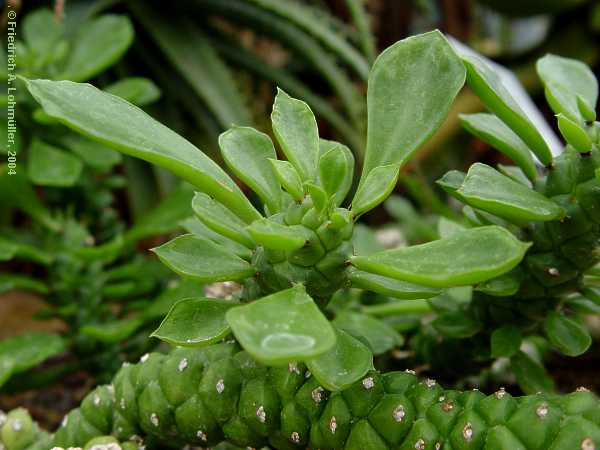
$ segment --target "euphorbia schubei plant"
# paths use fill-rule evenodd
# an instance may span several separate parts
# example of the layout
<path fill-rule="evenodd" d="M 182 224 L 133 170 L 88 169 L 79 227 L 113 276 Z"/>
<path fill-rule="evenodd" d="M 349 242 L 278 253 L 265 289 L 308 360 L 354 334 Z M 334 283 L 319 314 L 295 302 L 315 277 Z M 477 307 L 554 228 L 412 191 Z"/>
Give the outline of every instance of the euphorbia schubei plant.
<path fill-rule="evenodd" d="M 591 341 L 581 323 L 566 316 L 563 298 L 582 289 L 585 271 L 596 263 L 600 200 L 598 134 L 594 111 L 598 84 L 583 64 L 549 55 L 539 65 L 551 105 L 559 115 L 559 126 L 569 145 L 555 161 L 541 135 L 489 69 L 477 59 L 461 59 L 438 31 L 400 41 L 380 54 L 370 74 L 368 92 L 368 130 L 364 168 L 349 207 L 343 207 L 353 180 L 354 161 L 351 152 L 340 143 L 319 139 L 315 118 L 307 105 L 279 91 L 272 112 L 273 133 L 287 161 L 279 160 L 270 137 L 250 128 L 233 128 L 219 138 L 224 160 L 233 173 L 256 193 L 264 207 L 257 209 L 220 167 L 188 142 L 129 103 L 81 83 L 27 80 L 28 89 L 49 115 L 85 135 L 126 153 L 168 168 L 200 189 L 191 205 L 197 217 L 219 240 L 200 234 L 183 235 L 154 250 L 160 259 L 178 274 L 204 282 L 239 281 L 244 287 L 237 301 L 200 298 L 184 300 L 175 305 L 154 336 L 181 347 L 166 355 L 153 353 L 122 369 L 111 386 L 98 387 L 69 415 L 53 437 L 37 431 L 22 410 L 11 413 L 1 432 L 8 450 L 26 448 L 37 440 L 42 447 L 83 445 L 103 433 L 153 446 L 214 445 L 224 440 L 240 446 L 327 449 L 595 449 L 600 443 L 600 406 L 593 394 L 582 390 L 566 396 L 539 394 L 515 399 L 503 389 L 488 397 L 478 392 L 445 391 L 432 380 L 419 381 L 411 372 L 379 373 L 373 369 L 371 350 L 359 339 L 333 326 L 322 311 L 334 292 L 348 285 L 407 300 L 436 296 L 441 289 L 463 285 L 475 286 L 475 297 L 463 313 L 476 323 L 468 337 L 487 335 L 510 355 L 520 355 L 521 336 L 544 330 L 551 343 L 568 354 L 582 353 Z M 439 183 L 467 206 L 472 226 L 430 243 L 355 257 L 350 240 L 355 220 L 385 200 L 394 188 L 400 167 L 440 125 L 465 79 L 494 114 L 465 117 L 468 127 L 511 157 L 518 166 L 503 173 L 483 164 L 473 164 L 468 173 L 450 172 Z M 493 315 L 499 297 L 508 313 Z M 530 151 L 547 167 L 538 171 Z M 489 312 L 478 314 L 489 299 Z M 232 334 L 235 340 L 217 343 Z M 536 305 L 534 315 L 526 305 Z"/>

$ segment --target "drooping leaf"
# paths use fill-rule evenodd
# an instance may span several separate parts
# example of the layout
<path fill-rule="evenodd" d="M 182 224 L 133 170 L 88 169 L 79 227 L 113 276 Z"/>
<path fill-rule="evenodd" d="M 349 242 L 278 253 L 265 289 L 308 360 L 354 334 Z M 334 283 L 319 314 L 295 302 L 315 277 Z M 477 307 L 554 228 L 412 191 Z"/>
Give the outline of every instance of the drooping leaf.
<path fill-rule="evenodd" d="M 404 344 L 404 340 L 402 336 L 388 324 L 380 320 L 368 315 L 349 311 L 344 311 L 337 315 L 333 322 L 336 327 L 345 331 L 356 338 L 367 343 L 370 349 L 375 355 L 379 355 Z"/>
<path fill-rule="evenodd" d="M 171 309 L 160 325 L 151 335 L 172 345 L 188 347 L 202 347 L 219 341 L 230 333 L 230 328 L 225 318 L 226 313 L 230 308 L 238 306 L 238 302 L 209 298 L 189 298 L 177 302 Z"/>
<path fill-rule="evenodd" d="M 465 179 L 457 192 L 462 200 L 472 206 L 509 220 L 524 221 L 548 221 L 558 219 L 566 213 L 558 204 L 532 189 L 500 173 L 491 167 L 481 163 L 476 163 L 471 166 Z"/>
<path fill-rule="evenodd" d="M 249 127 L 233 127 L 219 136 L 219 144 L 223 158 L 228 166 L 235 174 L 239 178 L 255 192 L 268 207 L 270 211 L 277 211 L 280 205 L 281 193 L 280 186 L 273 174 L 273 169 L 268 159 L 276 159 L 276 153 L 272 141 L 267 135 Z"/>
<path fill-rule="evenodd" d="M 188 234 L 176 238 L 158 247 L 153 250 L 164 264 L 180 275 L 202 282 L 231 281 L 241 280 L 253 275 L 255 271 L 247 262 L 218 245 L 207 239 Z"/>
<path fill-rule="evenodd" d="M 184 299 L 200 297 L 204 295 L 204 289 L 202 284 L 189 279 L 181 279 L 174 283 L 174 287 L 170 285 L 155 298 L 153 299 L 148 308 L 144 309 L 141 314 L 144 321 L 154 321 L 157 319 L 163 319 L 177 302 Z"/>
<path fill-rule="evenodd" d="M 534 180 L 537 178 L 537 169 L 529 148 L 510 128 L 495 115 L 483 113 L 476 114 L 460 114 L 461 124 L 470 132 L 476 136 L 489 144 L 513 160 L 523 171 L 529 179 Z"/>
<path fill-rule="evenodd" d="M 53 258 L 52 254 L 48 253 L 42 249 L 34 245 L 7 239 L 0 237 L 0 261 L 7 261 L 16 258 L 36 262 L 44 265 L 48 265 L 52 262 Z"/>
<path fill-rule="evenodd" d="M 525 352 L 520 351 L 511 357 L 511 367 L 514 373 L 518 383 L 521 388 L 526 394 L 531 395 L 539 393 L 552 393 L 554 390 L 554 383 L 552 379 L 547 373 L 544 367 Z"/>
<path fill-rule="evenodd" d="M 214 231 L 249 248 L 254 248 L 255 244 L 244 228 L 246 224 L 222 204 L 212 199 L 208 195 L 201 193 L 196 193 L 192 201 L 192 208 L 197 218 Z"/>
<path fill-rule="evenodd" d="M 443 335 L 447 337 L 461 339 L 471 337 L 480 331 L 483 325 L 481 322 L 461 312 L 448 312 L 439 315 L 432 323 L 434 328 Z"/>
<path fill-rule="evenodd" d="M 66 187 L 73 186 L 77 181 L 81 173 L 83 166 L 81 160 L 77 157 L 60 149 L 38 140 L 34 140 L 29 149 L 29 157 L 27 163 L 27 172 L 30 180 L 36 185 L 49 186 Z"/>
<path fill-rule="evenodd" d="M 160 98 L 161 92 L 157 85 L 151 79 L 140 77 L 127 77 L 109 85 L 104 90 L 109 93 L 120 97 L 138 106 L 144 106 L 154 102 Z"/>
<path fill-rule="evenodd" d="M 303 181 L 315 180 L 316 175 L 319 154 L 319 139 L 318 130 L 315 118 L 310 108 L 305 102 L 293 98 L 283 91 L 278 89 L 271 116 L 273 131 L 284 153 L 289 161 L 297 171 Z"/>
<path fill-rule="evenodd" d="M 87 84 L 79 84 L 68 81 L 28 80 L 27 87 L 36 100 L 41 104 L 45 112 L 81 134 L 110 146 L 123 153 L 140 158 L 166 168 L 199 188 L 230 208 L 236 215 L 249 222 L 261 216 L 236 185 L 216 163 L 186 140 L 171 130 L 156 121 L 140 109 L 120 98 L 103 92 Z"/>
<path fill-rule="evenodd" d="M 548 145 L 540 133 L 505 87 L 497 74 L 480 59 L 472 56 L 464 56 L 463 60 L 467 69 L 467 83 L 480 98 L 489 110 L 493 112 L 519 136 L 535 154 L 542 164 L 548 166 L 552 160 L 552 154 Z"/>
<path fill-rule="evenodd" d="M 392 192 L 396 184 L 399 173 L 399 166 L 396 164 L 377 166 L 372 170 L 357 190 L 352 201 L 352 211 L 356 217 L 374 208 L 386 199 Z"/>
<path fill-rule="evenodd" d="M 537 61 L 536 65 L 537 73 L 544 83 L 546 95 L 553 110 L 557 114 L 561 113 L 578 123 L 584 119 L 578 105 L 578 96 L 589 108 L 594 111 L 598 97 L 598 83 L 594 74 L 586 64 L 580 61 L 551 54 L 550 53 Z"/>
<path fill-rule="evenodd" d="M 492 296 L 505 297 L 511 296 L 517 293 L 520 287 L 520 278 L 517 274 L 510 272 L 500 276 L 483 282 L 474 287 L 475 290 Z"/>
<path fill-rule="evenodd" d="M 433 287 L 444 287 L 473 284 L 478 283 L 502 274 L 513 268 L 521 261 L 530 245 L 520 241 L 506 229 L 496 226 L 486 226 L 458 232 L 446 238 L 424 244 L 376 253 L 369 256 L 356 256 L 351 259 L 353 265 L 361 270 L 389 277 Z"/>
<path fill-rule="evenodd" d="M 277 179 L 284 189 L 297 201 L 301 201 L 304 196 L 304 191 L 301 178 L 292 164 L 287 161 L 282 161 L 274 159 L 269 159 Z"/>
<path fill-rule="evenodd" d="M 48 287 L 42 282 L 37 279 L 12 273 L 2 273 L 0 276 L 0 294 L 14 289 L 27 290 L 42 295 L 48 294 Z"/>
<path fill-rule="evenodd" d="M 128 17 L 116 15 L 103 15 L 90 21 L 81 27 L 80 31 L 74 41 L 73 46 L 60 78 L 75 81 L 84 81 L 92 78 L 114 64 L 126 51 L 133 41 L 134 35 L 133 27 Z"/>
<path fill-rule="evenodd" d="M 100 324 L 88 324 L 81 327 L 81 333 L 97 340 L 101 342 L 114 344 L 123 342 L 136 332 L 143 324 L 143 320 L 139 318 L 133 318 L 129 319 L 122 319 Z"/>
<path fill-rule="evenodd" d="M 51 230 L 57 231 L 61 229 L 62 224 L 52 216 L 51 212 L 42 204 L 28 179 L 23 171 L 18 171 L 16 175 L 9 175 L 6 166 L 1 166 L 0 175 L 0 199 L 2 200 L 4 207 L 12 207 L 23 211 L 36 220 Z"/>
<path fill-rule="evenodd" d="M 440 291 L 437 289 L 399 280 L 359 270 L 351 270 L 349 276 L 353 288 L 354 287 L 367 290 L 391 297 L 403 299 L 421 299 L 433 297 L 439 294 Z"/>
<path fill-rule="evenodd" d="M 580 323 L 573 319 L 565 316 L 556 312 L 551 312 L 546 318 L 543 323 L 545 334 L 549 341 L 563 353 L 569 356 L 578 356 L 584 353 L 590 346 L 592 342 L 590 333 L 584 324 Z"/>
<path fill-rule="evenodd" d="M 491 356 L 494 358 L 507 357 L 511 357 L 519 351 L 522 341 L 522 335 L 520 331 L 516 326 L 510 325 L 505 325 L 493 331 L 491 337 Z"/>
<path fill-rule="evenodd" d="M 379 166 L 394 164 L 398 166 L 404 164 L 421 145 L 431 136 L 444 120 L 455 97 L 464 84 L 465 78 L 465 69 L 461 61 L 443 35 L 438 30 L 402 40 L 385 50 L 376 60 L 370 74 L 367 99 L 368 107 L 368 129 L 365 162 L 361 179 L 361 186 L 365 181 L 372 170 Z"/>
<path fill-rule="evenodd" d="M 44 333 L 29 333 L 0 340 L 0 386 L 10 378 L 10 376 L 24 371 L 34 367 L 50 357 L 60 354 L 66 350 L 66 344 L 62 337 L 56 334 Z"/>
<path fill-rule="evenodd" d="M 82 159 L 89 166 L 102 172 L 106 172 L 116 165 L 121 163 L 122 159 L 121 154 L 101 143 L 91 140 L 79 135 L 71 133 L 61 139 L 62 144 Z"/>
<path fill-rule="evenodd" d="M 322 355 L 334 347 L 336 340 L 335 333 L 331 325 L 305 290 L 303 286 L 299 285 L 294 287 L 260 299 L 252 303 L 231 309 L 226 313 L 226 318 L 235 336 L 244 349 L 259 361 L 268 364 L 282 364 L 287 362 L 308 360 Z"/>
<path fill-rule="evenodd" d="M 254 240 L 261 245 L 267 248 L 275 250 L 293 251 L 303 247 L 310 238 L 306 233 L 304 227 L 300 226 L 287 226 L 266 218 L 255 221 L 246 228 Z"/>
<path fill-rule="evenodd" d="M 354 158 L 352 153 L 349 148 L 336 142 L 326 141 L 328 150 L 320 156 L 318 165 L 319 169 L 319 178 L 320 182 L 328 196 L 334 196 L 334 202 L 335 206 L 339 206 L 343 202 L 351 187 L 354 174 Z M 321 149 L 324 144 L 324 140 L 321 140 Z"/>
<path fill-rule="evenodd" d="M 332 349 L 318 357 L 307 361 L 307 366 L 311 373 L 325 389 L 332 391 L 339 391 L 347 388 L 360 379 L 373 367 L 373 356 L 370 349 L 358 340 L 339 328 L 335 329 L 336 335 L 336 341 L 335 345 Z"/>

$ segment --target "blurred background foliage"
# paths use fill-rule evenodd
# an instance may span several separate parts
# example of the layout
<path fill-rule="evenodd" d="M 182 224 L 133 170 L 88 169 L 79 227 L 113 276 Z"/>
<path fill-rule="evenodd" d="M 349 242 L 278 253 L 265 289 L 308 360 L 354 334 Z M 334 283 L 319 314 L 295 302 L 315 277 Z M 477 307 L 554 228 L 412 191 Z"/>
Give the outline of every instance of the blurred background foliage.
<path fill-rule="evenodd" d="M 543 90 L 535 72 L 535 60 L 547 52 L 584 60 L 598 71 L 600 59 L 600 0 L 179 0 L 175 2 L 152 0 L 8 0 L 19 12 L 17 73 L 25 76 L 89 82 L 133 102 L 218 160 L 217 136 L 232 125 L 251 125 L 271 135 L 269 116 L 277 86 L 308 103 L 317 116 L 321 136 L 347 143 L 361 163 L 366 131 L 366 92 L 369 69 L 379 51 L 407 36 L 437 28 L 514 72 L 547 119 L 553 112 L 543 105 Z M 147 331 L 182 294 L 198 287 L 183 287 L 179 293 L 167 274 L 154 266 L 147 250 L 184 227 L 191 191 L 166 172 L 83 139 L 46 117 L 20 88 L 17 115 L 19 130 L 19 189 L 10 189 L 5 177 L 0 178 L 0 239 L 24 242 L 40 251 L 24 261 L 3 260 L 0 244 L 0 292 L 24 287 L 46 300 L 31 307 L 37 318 L 53 319 L 40 328 L 72 338 L 70 349 L 86 362 L 86 354 L 104 355 L 90 362 L 91 366 L 105 365 L 108 377 L 120 361 L 146 350 Z M 360 254 L 406 243 L 415 244 L 438 238 L 440 231 L 439 217 L 455 218 L 455 212 L 433 182 L 450 169 L 464 170 L 476 160 L 490 164 L 506 162 L 499 153 L 461 130 L 458 114 L 483 110 L 483 105 L 466 87 L 460 94 L 447 121 L 404 170 L 396 194 L 365 219 L 368 226 L 358 226 L 355 242 Z M 384 319 L 397 333 L 414 329 L 433 306 L 424 301 L 401 311 L 386 311 L 385 300 L 353 295 L 346 305 Z M 32 326 L 12 323 L 10 310 L 23 312 L 24 296 L 0 300 L 0 338 Z M 423 335 L 393 357 L 420 356 L 406 364 L 414 365 L 430 359 L 431 345 Z M 39 354 L 25 370 L 65 350 L 64 342 L 49 344 L 48 354 Z M 133 348 L 120 347 L 119 342 L 137 333 Z M 452 301 L 465 301 L 465 292 L 452 292 Z M 60 256 L 57 263 L 43 259 L 47 253 Z M 5 68 L 0 66 L 0 80 L 6 80 Z M 28 386 L 6 384 L 15 391 Z M 55 378 L 63 373 L 50 366 Z M 4 114 L 7 98 L 0 96 Z M 85 261 L 99 261 L 92 267 Z M 0 343 L 0 384 L 2 379 Z"/>

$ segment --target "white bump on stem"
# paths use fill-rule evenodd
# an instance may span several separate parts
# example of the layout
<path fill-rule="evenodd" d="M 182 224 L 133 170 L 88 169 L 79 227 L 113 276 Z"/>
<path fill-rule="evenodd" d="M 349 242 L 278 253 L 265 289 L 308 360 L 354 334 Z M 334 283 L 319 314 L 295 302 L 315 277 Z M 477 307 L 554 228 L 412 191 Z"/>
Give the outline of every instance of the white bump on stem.
<path fill-rule="evenodd" d="M 11 427 L 14 432 L 18 432 L 21 431 L 22 427 L 22 423 L 20 420 L 16 419 L 11 422 Z"/>
<path fill-rule="evenodd" d="M 324 390 L 320 385 L 311 392 L 311 396 L 313 400 L 315 403 L 319 403 L 321 402 L 323 398 L 323 394 Z"/>
<path fill-rule="evenodd" d="M 335 433 L 337 429 L 337 421 L 335 417 L 336 416 L 332 416 L 329 422 L 329 429 L 333 435 Z"/>
<path fill-rule="evenodd" d="M 257 409 L 256 414 L 256 416 L 259 421 L 259 422 L 264 423 L 266 422 L 266 413 L 263 406 L 262 405 Z"/>
<path fill-rule="evenodd" d="M 219 379 L 216 384 L 215 388 L 218 394 L 220 394 L 224 391 L 225 387 L 224 381 L 223 379 Z"/>
<path fill-rule="evenodd" d="M 548 414 L 549 410 L 548 406 L 546 403 L 542 403 L 536 410 L 536 414 L 540 419 L 544 419 Z"/>
<path fill-rule="evenodd" d="M 202 430 L 198 430 L 196 434 L 197 438 L 201 440 L 203 442 L 207 442 L 207 436 Z"/>
<path fill-rule="evenodd" d="M 506 391 L 504 387 L 500 387 L 498 391 L 496 391 L 494 395 L 495 395 L 496 399 L 500 400 L 501 399 L 506 395 Z"/>
<path fill-rule="evenodd" d="M 362 380 L 362 384 L 365 389 L 369 390 L 373 388 L 375 384 L 373 377 L 367 377 Z"/>
<path fill-rule="evenodd" d="M 425 441 L 421 438 L 417 440 L 414 446 L 415 450 L 425 450 L 426 446 Z"/>
<path fill-rule="evenodd" d="M 392 412 L 392 416 L 394 420 L 398 423 L 402 422 L 406 414 L 403 405 L 398 405 Z"/>
<path fill-rule="evenodd" d="M 95 406 L 99 406 L 101 402 L 101 400 L 99 396 L 98 395 L 94 395 L 93 400 L 94 407 Z"/>
<path fill-rule="evenodd" d="M 436 381 L 428 378 L 428 379 L 425 380 L 425 385 L 429 388 L 431 388 L 436 385 Z"/>
<path fill-rule="evenodd" d="M 580 445 L 581 450 L 596 450 L 596 446 L 594 440 L 593 442 L 592 438 L 586 437 L 581 443 L 581 447 Z"/>
<path fill-rule="evenodd" d="M 178 365 L 178 370 L 179 372 L 183 372 L 188 366 L 188 359 L 186 358 L 182 358 Z"/>
<path fill-rule="evenodd" d="M 152 413 L 150 416 L 150 420 L 151 424 L 155 427 L 158 427 L 159 425 L 159 418 L 156 413 Z"/>
<path fill-rule="evenodd" d="M 144 363 L 148 360 L 150 355 L 147 353 L 145 354 L 140 358 L 140 362 L 143 363 Z"/>
<path fill-rule="evenodd" d="M 463 438 L 468 442 L 472 440 L 474 432 L 473 433 L 473 428 L 470 422 L 467 422 L 463 428 L 462 433 Z"/>
<path fill-rule="evenodd" d="M 301 440 L 300 434 L 297 432 L 295 431 L 291 433 L 290 438 L 291 442 L 292 442 L 295 444 L 299 444 Z"/>

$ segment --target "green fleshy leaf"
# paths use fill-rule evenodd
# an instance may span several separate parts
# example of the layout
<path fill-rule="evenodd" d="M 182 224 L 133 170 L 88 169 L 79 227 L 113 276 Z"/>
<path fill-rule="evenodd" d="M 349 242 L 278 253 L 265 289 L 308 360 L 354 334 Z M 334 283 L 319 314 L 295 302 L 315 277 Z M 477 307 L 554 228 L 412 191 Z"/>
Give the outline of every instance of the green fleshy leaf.
<path fill-rule="evenodd" d="M 474 289 L 478 291 L 492 296 L 505 297 L 511 296 L 517 293 L 520 287 L 520 278 L 514 273 L 510 272 L 477 285 Z"/>
<path fill-rule="evenodd" d="M 354 157 L 349 148 L 336 142 L 320 140 L 321 150 L 328 149 L 320 155 L 319 164 L 319 179 L 322 186 L 329 197 L 334 196 L 334 206 L 340 206 L 351 188 L 354 174 Z"/>
<path fill-rule="evenodd" d="M 532 182 L 519 167 L 515 166 L 499 164 L 498 163 L 497 167 L 500 172 L 518 182 L 526 186 L 531 188 L 533 186 Z"/>
<path fill-rule="evenodd" d="M 200 193 L 196 193 L 192 201 L 192 208 L 197 218 L 214 231 L 249 248 L 254 248 L 255 244 L 244 228 L 247 225 L 239 218 L 223 205 L 211 198 L 207 194 Z"/>
<path fill-rule="evenodd" d="M 367 343 L 374 355 L 379 355 L 404 344 L 404 339 L 399 333 L 386 323 L 371 316 L 354 312 L 344 311 L 337 315 L 333 322 L 336 327 L 345 331 L 363 342 Z"/>
<path fill-rule="evenodd" d="M 578 356 L 584 353 L 590 347 L 592 340 L 589 332 L 585 325 L 561 314 L 552 311 L 545 320 L 543 325 L 546 336 L 551 343 L 563 353 L 569 356 Z"/>
<path fill-rule="evenodd" d="M 587 132 L 577 123 L 573 121 L 563 114 L 558 114 L 557 117 L 559 130 L 565 141 L 579 152 L 582 153 L 587 153 L 591 151 L 593 143 Z"/>
<path fill-rule="evenodd" d="M 79 178 L 83 167 L 81 160 L 75 156 L 55 147 L 38 140 L 34 140 L 29 149 L 29 157 L 27 163 L 27 171 L 29 179 L 36 185 L 61 187 L 69 187 L 74 185 Z"/>
<path fill-rule="evenodd" d="M 0 340 L 0 386 L 12 375 L 25 371 L 39 364 L 50 357 L 60 354 L 66 350 L 66 343 L 59 335 L 46 333 L 29 333 Z"/>
<path fill-rule="evenodd" d="M 442 238 L 448 237 L 458 232 L 463 231 L 468 228 L 462 224 L 442 216 L 439 220 L 437 228 L 439 236 Z"/>
<path fill-rule="evenodd" d="M 308 360 L 322 355 L 334 347 L 336 340 L 335 333 L 331 325 L 305 290 L 303 286 L 299 285 L 294 287 L 260 299 L 252 303 L 231 309 L 226 313 L 226 318 L 236 337 L 244 349 L 259 361 L 268 364 L 283 364 L 288 362 Z"/>
<path fill-rule="evenodd" d="M 443 335 L 447 337 L 461 339 L 471 337 L 478 333 L 481 329 L 483 325 L 481 322 L 465 315 L 464 312 L 449 312 L 440 315 L 432 323 L 434 328 Z"/>
<path fill-rule="evenodd" d="M 120 80 L 106 87 L 104 90 L 109 93 L 120 97 L 138 106 L 145 106 L 158 100 L 161 96 L 161 92 L 157 85 L 150 79 L 141 77 L 129 77 Z"/>
<path fill-rule="evenodd" d="M 598 83 L 591 69 L 584 62 L 549 54 L 537 61 L 536 66 L 537 73 L 544 83 L 546 95 L 550 105 L 556 114 L 562 113 L 572 120 L 578 122 L 584 119 L 581 114 L 577 98 L 579 97 L 585 102 L 589 109 L 594 110 L 598 97 Z"/>
<path fill-rule="evenodd" d="M 376 167 L 393 164 L 397 166 L 404 164 L 421 145 L 434 133 L 444 120 L 455 97 L 464 84 L 465 78 L 465 68 L 445 37 L 438 30 L 407 38 L 398 42 L 387 49 L 377 58 L 370 73 L 367 98 L 368 110 L 368 128 L 365 160 L 361 181 L 361 185 L 365 182 L 368 176 Z"/>
<path fill-rule="evenodd" d="M 323 387 L 331 391 L 337 391 L 345 389 L 349 387 L 364 376 L 369 370 L 373 368 L 373 356 L 369 348 L 346 332 L 340 329 L 336 329 L 336 342 L 333 348 L 319 357 L 307 361 L 307 367 Z"/>
<path fill-rule="evenodd" d="M 143 320 L 138 318 L 131 319 L 116 320 L 98 325 L 84 325 L 81 329 L 81 333 L 104 343 L 117 344 L 123 342 L 135 333 L 143 324 Z"/>
<path fill-rule="evenodd" d="M 114 64 L 126 51 L 133 41 L 134 37 L 133 27 L 128 17 L 116 15 L 103 15 L 83 25 L 80 30 L 75 40 L 64 69 L 58 78 L 76 81 L 84 81 L 92 78 Z"/>
<path fill-rule="evenodd" d="M 552 393 L 554 390 L 554 383 L 547 373 L 544 367 L 530 356 L 522 351 L 518 351 L 511 359 L 511 367 L 514 373 L 518 383 L 521 388 L 526 394 L 531 395 L 539 393 Z"/>
<path fill-rule="evenodd" d="M 356 217 L 372 209 L 384 201 L 391 193 L 396 185 L 399 173 L 399 166 L 395 164 L 385 165 L 374 168 L 359 187 L 352 201 L 352 211 Z"/>
<path fill-rule="evenodd" d="M 537 169 L 529 148 L 507 125 L 494 115 L 483 113 L 476 114 L 461 114 L 460 119 L 462 124 L 468 131 L 489 144 L 510 158 L 520 167 L 530 180 L 535 180 L 537 177 Z"/>
<path fill-rule="evenodd" d="M 235 127 L 219 135 L 219 144 L 223 158 L 230 169 L 239 178 L 255 192 L 268 207 L 270 211 L 277 211 L 280 205 L 281 191 L 279 184 L 273 174 L 272 167 L 267 159 L 276 159 L 276 153 L 272 141 L 267 135 L 249 127 Z"/>
<path fill-rule="evenodd" d="M 493 331 L 491 337 L 491 356 L 494 358 L 507 357 L 511 357 L 519 351 L 522 341 L 522 335 L 520 331 L 517 327 L 510 325 L 506 325 Z"/>
<path fill-rule="evenodd" d="M 190 217 L 180 222 L 183 229 L 190 233 L 205 239 L 207 239 L 224 248 L 228 252 L 236 255 L 245 260 L 250 260 L 252 256 L 252 250 L 245 246 L 222 235 L 217 233 L 209 228 L 201 221 L 195 217 Z"/>
<path fill-rule="evenodd" d="M 465 179 L 457 192 L 460 199 L 471 206 L 509 220 L 514 220 L 518 223 L 530 221 L 549 221 L 558 219 L 564 216 L 565 212 L 558 204 L 530 188 L 500 173 L 491 167 L 481 163 L 476 163 L 471 166 Z"/>
<path fill-rule="evenodd" d="M 301 201 L 304 197 L 304 193 L 302 181 L 298 173 L 292 164 L 287 161 L 282 161 L 274 159 L 269 159 L 277 179 L 284 189 L 297 201 Z"/>
<path fill-rule="evenodd" d="M 326 191 L 318 185 L 309 181 L 304 184 L 305 189 L 310 196 L 315 208 L 319 213 L 326 209 L 329 204 L 329 200 Z"/>
<path fill-rule="evenodd" d="M 254 240 L 258 243 L 266 248 L 276 250 L 291 251 L 296 250 L 304 246 L 310 238 L 306 233 L 305 228 L 301 226 L 287 226 L 273 221 L 269 219 L 261 219 L 252 223 L 247 229 Z"/>
<path fill-rule="evenodd" d="M 230 328 L 225 318 L 226 312 L 233 307 L 239 306 L 236 302 L 219 299 L 203 298 L 191 298 L 179 301 L 173 306 L 158 328 L 150 335 L 172 345 L 188 347 L 202 347 L 220 341 L 231 332 Z"/>
<path fill-rule="evenodd" d="M 158 247 L 153 249 L 162 262 L 179 275 L 203 282 L 230 281 L 242 280 L 253 275 L 255 271 L 252 266 L 242 259 L 229 252 L 224 248 L 207 239 L 203 239 L 193 235 L 188 234 L 176 238 Z"/>
<path fill-rule="evenodd" d="M 36 61 L 36 66 L 41 67 L 45 64 L 52 62 L 52 54 L 60 40 L 62 39 L 64 32 L 63 22 L 56 19 L 54 14 L 49 8 L 41 8 L 33 11 L 24 18 L 22 26 L 24 39 L 27 45 L 27 49 L 33 53 Z"/>
<path fill-rule="evenodd" d="M 508 91 L 497 74 L 479 58 L 467 56 L 463 58 L 467 71 L 467 83 L 489 109 L 494 113 L 522 139 L 544 165 L 548 166 L 552 160 L 552 154 L 548 145 L 540 133 Z"/>
<path fill-rule="evenodd" d="M 212 160 L 182 137 L 158 122 L 137 107 L 116 96 L 103 92 L 88 84 L 81 84 L 68 81 L 26 80 L 27 87 L 36 100 L 41 104 L 46 113 L 78 132 L 92 139 L 105 144 L 123 153 L 140 158 L 169 170 L 185 179 L 220 202 L 227 205 L 234 213 L 247 222 L 257 219 L 260 215 L 230 177 Z"/>
<path fill-rule="evenodd" d="M 523 258 L 530 244 L 520 241 L 506 229 L 496 226 L 486 226 L 458 232 L 446 238 L 424 244 L 376 253 L 369 256 L 356 256 L 352 258 L 352 264 L 361 270 L 385 276 L 428 286 L 441 287 L 475 284 L 500 275 L 514 268 Z"/>
<path fill-rule="evenodd" d="M 315 118 L 310 108 L 305 102 L 293 98 L 278 88 L 271 117 L 274 134 L 288 160 L 295 168 L 303 181 L 310 181 L 316 178 L 317 163 L 319 155 L 319 141 L 318 130 Z"/>
<path fill-rule="evenodd" d="M 423 299 L 433 297 L 440 293 L 439 289 L 428 287 L 366 272 L 358 270 L 351 270 L 349 273 L 349 278 L 353 287 L 367 290 L 391 297 L 403 299 Z"/>

